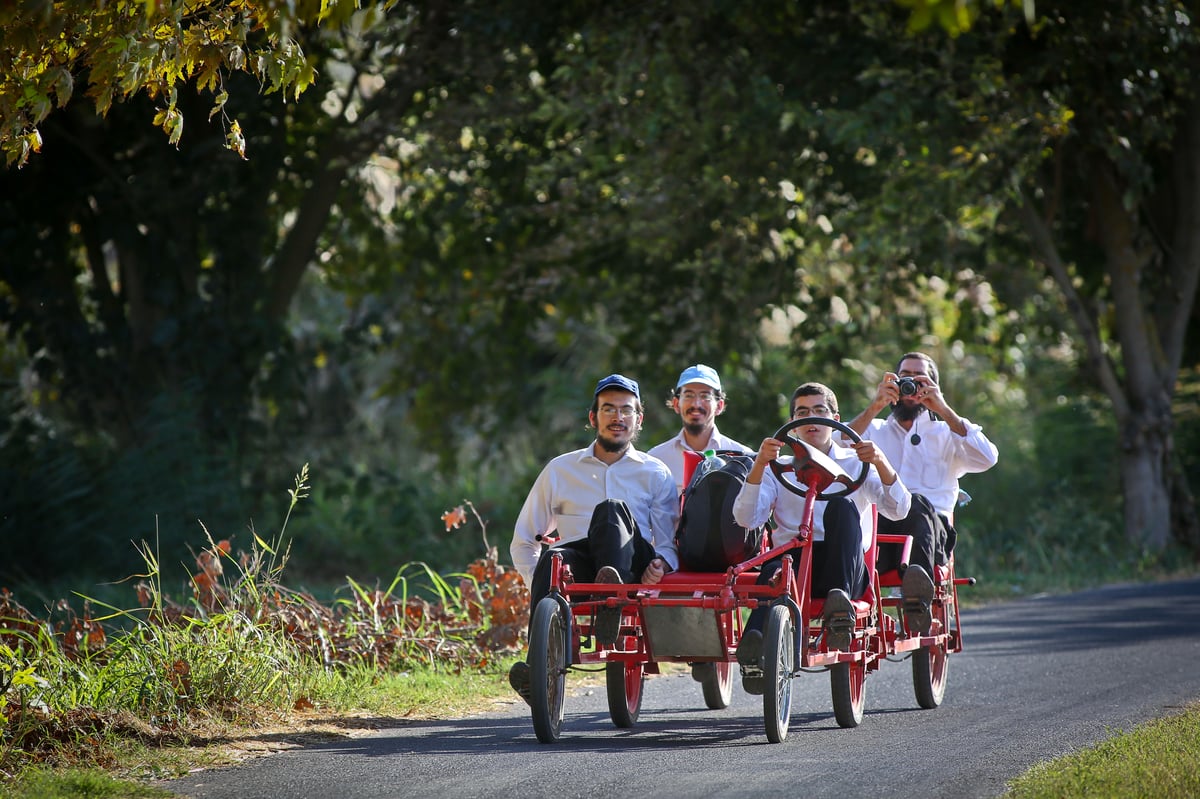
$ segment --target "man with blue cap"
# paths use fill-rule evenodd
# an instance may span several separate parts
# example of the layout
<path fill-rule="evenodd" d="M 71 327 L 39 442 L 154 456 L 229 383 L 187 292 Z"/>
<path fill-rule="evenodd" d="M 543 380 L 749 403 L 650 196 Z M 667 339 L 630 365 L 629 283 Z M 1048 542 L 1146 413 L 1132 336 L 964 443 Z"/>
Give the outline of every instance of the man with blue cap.
<path fill-rule="evenodd" d="M 653 584 L 679 565 L 674 536 L 680 511 L 675 482 L 669 469 L 660 461 L 633 447 L 645 418 L 637 381 L 616 373 L 598 380 L 588 419 L 597 436 L 587 447 L 557 456 L 544 467 L 530 491 L 516 522 L 509 555 L 530 590 L 532 610 L 550 592 L 550 553 L 560 553 L 577 582 L 634 582 Z M 611 645 L 619 634 L 620 608 L 605 608 L 596 615 L 596 640 Z M 522 660 L 511 667 L 508 681 L 521 697 L 529 702 L 530 668 Z M 558 537 L 548 548 L 543 545 L 550 537 Z"/>
<path fill-rule="evenodd" d="M 686 368 L 680 375 L 675 388 L 666 404 L 682 417 L 682 428 L 676 436 L 651 448 L 648 453 L 664 462 L 674 475 L 678 494 L 684 491 L 684 451 L 702 452 L 707 450 L 752 453 L 750 449 L 737 441 L 721 434 L 714 420 L 726 409 L 726 401 L 719 375 L 711 366 L 696 364 Z"/>

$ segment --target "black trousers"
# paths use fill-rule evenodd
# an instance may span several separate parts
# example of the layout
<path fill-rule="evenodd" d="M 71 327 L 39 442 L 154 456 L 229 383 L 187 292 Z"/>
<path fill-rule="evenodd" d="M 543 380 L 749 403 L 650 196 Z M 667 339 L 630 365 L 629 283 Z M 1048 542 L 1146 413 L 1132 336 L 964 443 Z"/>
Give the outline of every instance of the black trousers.
<path fill-rule="evenodd" d="M 813 542 L 811 593 L 810 598 L 823 599 L 835 588 L 843 589 L 852 599 L 860 597 L 865 592 L 868 582 L 862 544 L 862 531 L 858 508 L 847 498 L 836 498 L 828 501 L 823 514 L 824 540 Z M 756 583 L 766 585 L 782 566 L 782 557 L 765 562 Z M 768 607 L 758 607 L 751 612 L 746 624 L 745 630 L 762 630 Z M 800 550 L 792 550 L 793 568 L 799 570 Z"/>
<path fill-rule="evenodd" d="M 934 573 L 933 563 L 944 564 L 955 543 L 956 533 L 949 521 L 937 512 L 927 498 L 920 494 L 913 494 L 910 511 L 904 520 L 895 521 L 878 516 L 878 532 L 882 534 L 908 534 L 914 538 L 910 554 L 910 564 L 922 566 L 931 577 Z M 879 547 L 877 559 L 877 571 L 883 572 L 898 568 L 902 545 L 894 544 L 884 544 Z"/>
<path fill-rule="evenodd" d="M 642 574 L 656 555 L 653 546 L 642 534 L 627 505 L 621 500 L 605 500 L 597 505 L 590 520 L 587 538 L 557 545 L 544 549 L 534 570 L 530 589 L 532 610 L 549 593 L 551 557 L 553 553 L 562 553 L 564 566 L 569 566 L 576 582 L 593 582 L 599 569 L 605 566 L 614 566 L 625 583 L 640 581 Z"/>

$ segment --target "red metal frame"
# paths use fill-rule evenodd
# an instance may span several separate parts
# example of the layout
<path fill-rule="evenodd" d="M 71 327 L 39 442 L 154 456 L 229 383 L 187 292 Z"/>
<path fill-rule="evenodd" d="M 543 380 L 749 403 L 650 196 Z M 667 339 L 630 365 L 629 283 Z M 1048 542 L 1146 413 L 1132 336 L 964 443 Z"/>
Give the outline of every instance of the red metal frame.
<path fill-rule="evenodd" d="M 865 594 L 853 600 L 856 614 L 855 634 L 849 651 L 829 651 L 825 645 L 820 622 L 823 600 L 810 598 L 812 521 L 816 496 L 835 481 L 821 466 L 810 463 L 797 470 L 797 475 L 808 488 L 799 537 L 783 545 L 769 549 L 723 572 L 673 572 L 657 584 L 575 583 L 558 553 L 551 556 L 551 595 L 569 609 L 569 650 L 567 666 L 621 663 L 642 666 L 642 673 L 660 673 L 659 663 L 736 662 L 736 648 L 743 632 L 743 611 L 783 601 L 792 608 L 798 641 L 798 668 L 809 669 L 843 663 L 858 664 L 864 674 L 877 670 L 885 658 L 929 647 L 940 658 L 963 649 L 956 587 L 974 580 L 955 577 L 953 559 L 936 569 L 932 614 L 935 622 L 927 635 L 911 635 L 904 624 L 901 597 L 883 595 L 883 589 L 901 586 L 898 571 L 879 573 L 874 569 L 879 544 L 901 544 L 901 563 L 908 563 L 912 542 L 911 536 L 878 534 L 875 514 L 871 516 L 871 541 L 865 557 L 870 578 Z M 603 607 L 621 609 L 622 619 L 617 641 L 609 646 L 594 641 L 595 613 Z M 770 585 L 756 585 L 759 566 L 780 556 L 785 562 Z M 798 577 L 791 564 L 799 557 Z M 658 622 L 658 618 L 671 617 L 671 623 Z"/>

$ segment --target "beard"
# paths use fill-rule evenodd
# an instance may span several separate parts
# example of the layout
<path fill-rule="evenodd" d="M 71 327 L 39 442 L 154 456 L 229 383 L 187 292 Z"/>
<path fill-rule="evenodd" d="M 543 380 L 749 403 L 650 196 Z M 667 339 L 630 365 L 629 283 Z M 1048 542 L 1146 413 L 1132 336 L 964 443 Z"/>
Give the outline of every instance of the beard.
<path fill-rule="evenodd" d="M 604 432 L 598 431 L 596 439 L 597 444 L 605 451 L 611 453 L 618 453 L 622 452 L 630 446 L 637 440 L 640 428 L 634 427 L 629 429 L 629 438 L 625 441 L 617 441 L 605 436 Z"/>
<path fill-rule="evenodd" d="M 693 436 L 698 436 L 705 432 L 708 428 L 709 424 L 707 420 L 703 421 L 695 422 L 685 422 L 683 426 L 688 433 Z"/>
<path fill-rule="evenodd" d="M 891 405 L 892 413 L 899 422 L 910 422 L 916 419 L 926 410 L 924 406 L 918 403 L 908 403 L 901 401 Z"/>

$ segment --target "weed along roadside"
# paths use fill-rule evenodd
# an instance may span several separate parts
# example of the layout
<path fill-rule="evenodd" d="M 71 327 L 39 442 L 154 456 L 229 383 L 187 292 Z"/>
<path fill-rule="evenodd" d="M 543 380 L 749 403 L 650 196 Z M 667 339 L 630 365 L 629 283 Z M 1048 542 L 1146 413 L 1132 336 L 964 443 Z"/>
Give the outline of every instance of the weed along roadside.
<path fill-rule="evenodd" d="M 146 567 L 132 587 L 137 605 L 128 609 L 85 597 L 80 610 L 61 600 L 45 614 L 36 614 L 6 589 L 0 592 L 0 772 L 15 785 L 61 771 L 103 771 L 138 779 L 176 775 L 186 770 L 270 752 L 267 737 L 283 748 L 425 716 L 474 713 L 489 697 L 509 699 L 503 676 L 526 631 L 528 595 L 514 569 L 500 565 L 479 517 L 486 554 L 458 573 L 443 576 L 421 562 L 404 565 L 386 586 L 371 588 L 349 579 L 345 597 L 326 603 L 284 584 L 287 518 L 309 490 L 307 465 L 296 477 L 288 512 L 278 534 L 268 541 L 256 535 L 250 551 L 235 552 L 228 541 L 209 539 L 195 559 L 190 598 L 181 599 L 165 594 L 160 563 L 148 545 L 138 549 Z M 474 506 L 467 502 L 442 516 L 448 530 L 462 525 Z"/>

